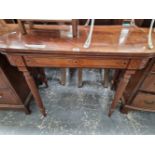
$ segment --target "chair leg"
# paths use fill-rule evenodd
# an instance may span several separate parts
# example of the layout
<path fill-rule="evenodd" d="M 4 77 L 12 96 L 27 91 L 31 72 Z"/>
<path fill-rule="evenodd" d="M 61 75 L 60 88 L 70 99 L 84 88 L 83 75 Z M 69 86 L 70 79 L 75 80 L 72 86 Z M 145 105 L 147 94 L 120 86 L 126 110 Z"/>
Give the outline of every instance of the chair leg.
<path fill-rule="evenodd" d="M 33 22 L 30 21 L 29 24 L 29 28 L 32 29 L 33 29 Z"/>
<path fill-rule="evenodd" d="M 24 23 L 20 20 L 16 20 L 18 21 L 19 28 L 22 34 L 26 34 L 27 33 L 26 30 Z"/>
<path fill-rule="evenodd" d="M 78 86 L 79 88 L 82 87 L 82 68 L 78 68 L 77 72 L 78 70 Z"/>
<path fill-rule="evenodd" d="M 129 114 L 127 113 L 131 110 L 129 109 L 124 106 L 123 105 L 120 109 L 120 112 L 124 114 Z"/>
<path fill-rule="evenodd" d="M 75 39 L 78 35 L 78 20 L 76 19 L 72 19 L 72 27 L 73 37 L 75 37 Z"/>
<path fill-rule="evenodd" d="M 104 77 L 103 84 L 106 89 L 109 85 L 109 74 L 110 70 L 108 69 L 104 69 Z"/>
<path fill-rule="evenodd" d="M 64 69 L 61 69 L 61 80 L 60 81 L 61 85 L 65 85 L 66 83 L 66 68 L 62 68 Z"/>
<path fill-rule="evenodd" d="M 48 81 L 46 77 L 45 70 L 42 68 L 39 69 L 39 70 L 42 82 L 45 83 L 45 86 L 48 87 Z"/>

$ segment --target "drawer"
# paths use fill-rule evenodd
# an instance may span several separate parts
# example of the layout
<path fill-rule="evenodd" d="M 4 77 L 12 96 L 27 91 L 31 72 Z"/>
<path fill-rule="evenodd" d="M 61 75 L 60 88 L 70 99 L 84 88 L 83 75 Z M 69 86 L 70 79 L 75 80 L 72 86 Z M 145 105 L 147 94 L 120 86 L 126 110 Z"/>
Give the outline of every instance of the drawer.
<path fill-rule="evenodd" d="M 143 93 L 139 92 L 135 98 L 132 103 L 133 106 L 140 108 L 146 109 L 155 110 L 155 95 Z"/>
<path fill-rule="evenodd" d="M 141 87 L 142 90 L 148 91 L 155 92 L 155 74 L 149 74 L 148 76 L 144 81 Z"/>
<path fill-rule="evenodd" d="M 0 74 L 0 90 L 2 88 L 6 88 L 6 84 L 5 84 L 4 80 Z"/>
<path fill-rule="evenodd" d="M 100 59 L 93 58 L 89 59 L 85 58 L 60 58 L 54 57 L 48 56 L 50 57 L 30 56 L 24 56 L 25 61 L 27 65 L 27 66 L 48 67 L 76 67 L 99 68 L 126 68 L 128 63 L 128 60 L 122 59 L 123 60 L 117 59 L 104 59 L 98 58 Z"/>
<path fill-rule="evenodd" d="M 0 88 L 7 88 L 7 82 L 8 82 L 4 74 L 1 69 L 0 67 Z"/>
<path fill-rule="evenodd" d="M 20 101 L 19 103 L 17 96 L 13 93 L 15 92 L 11 92 L 13 91 L 9 89 L 0 89 L 0 104 L 20 104 Z"/>
<path fill-rule="evenodd" d="M 155 74 L 155 64 L 154 64 L 151 70 L 151 72 L 154 72 Z"/>

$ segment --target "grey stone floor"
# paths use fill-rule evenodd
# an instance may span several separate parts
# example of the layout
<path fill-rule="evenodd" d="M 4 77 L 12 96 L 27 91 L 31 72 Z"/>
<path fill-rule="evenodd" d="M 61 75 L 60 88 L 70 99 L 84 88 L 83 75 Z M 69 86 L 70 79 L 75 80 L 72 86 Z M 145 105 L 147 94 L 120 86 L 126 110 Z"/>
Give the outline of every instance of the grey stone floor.
<path fill-rule="evenodd" d="M 39 89 L 48 114 L 44 119 L 39 112 L 36 106 L 34 101 L 32 100 L 30 107 L 32 111 L 32 115 L 26 115 L 22 112 L 10 111 L 0 111 L 0 134 L 52 134 L 56 134 L 60 135 L 65 134 L 102 134 L 122 134 L 155 134 L 155 113 L 141 112 L 131 112 L 127 115 L 121 114 L 117 108 L 110 119 L 107 115 L 109 106 L 112 100 L 113 93 L 110 88 L 104 89 L 101 83 L 101 75 L 98 70 L 92 69 L 85 69 L 83 77 L 84 84 L 82 88 L 76 88 L 76 71 L 72 79 L 66 80 L 68 81 L 66 86 L 61 86 L 59 83 L 59 75 L 60 73 L 58 69 L 46 69 L 47 76 L 49 81 L 49 88 L 44 88 L 43 86 Z"/>

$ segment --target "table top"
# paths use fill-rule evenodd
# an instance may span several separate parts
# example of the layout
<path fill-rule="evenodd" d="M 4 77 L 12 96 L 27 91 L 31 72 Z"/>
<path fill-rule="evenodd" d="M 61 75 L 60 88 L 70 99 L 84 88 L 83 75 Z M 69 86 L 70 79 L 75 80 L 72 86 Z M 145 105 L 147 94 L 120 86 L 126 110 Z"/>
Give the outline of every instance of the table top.
<path fill-rule="evenodd" d="M 83 46 L 86 40 L 89 29 L 89 26 L 79 26 L 79 38 L 72 38 L 72 34 L 71 30 L 72 30 L 70 26 L 47 26 L 38 25 L 35 30 L 29 30 L 27 35 L 22 35 L 18 29 L 4 35 L 0 37 L 0 47 L 1 51 L 9 53 L 14 52 L 19 53 L 17 52 L 34 53 L 61 53 L 65 54 L 69 53 L 72 54 L 76 53 L 81 54 L 87 53 L 88 54 L 98 54 L 100 55 L 105 54 L 126 55 L 126 54 L 134 56 L 141 55 L 155 56 L 155 48 L 151 49 L 152 50 L 148 49 L 148 28 L 144 28 L 134 27 L 127 28 L 122 26 L 94 26 L 94 30 L 92 40 L 90 47 L 86 49 Z M 153 35 L 154 39 L 155 37 L 154 33 Z"/>

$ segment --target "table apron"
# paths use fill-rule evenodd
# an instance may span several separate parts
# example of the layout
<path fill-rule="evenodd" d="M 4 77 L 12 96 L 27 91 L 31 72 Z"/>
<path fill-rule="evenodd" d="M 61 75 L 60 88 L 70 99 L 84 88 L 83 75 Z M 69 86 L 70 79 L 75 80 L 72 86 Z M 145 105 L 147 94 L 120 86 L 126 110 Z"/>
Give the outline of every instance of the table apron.
<path fill-rule="evenodd" d="M 23 57 L 25 62 L 26 66 L 37 67 L 72 67 L 91 68 L 122 68 L 127 68 L 127 66 L 130 60 L 128 59 L 118 59 L 110 58 L 112 59 L 106 58 L 107 59 L 98 58 L 100 59 L 94 58 L 69 58 L 49 57 L 31 56 L 25 56 Z"/>

